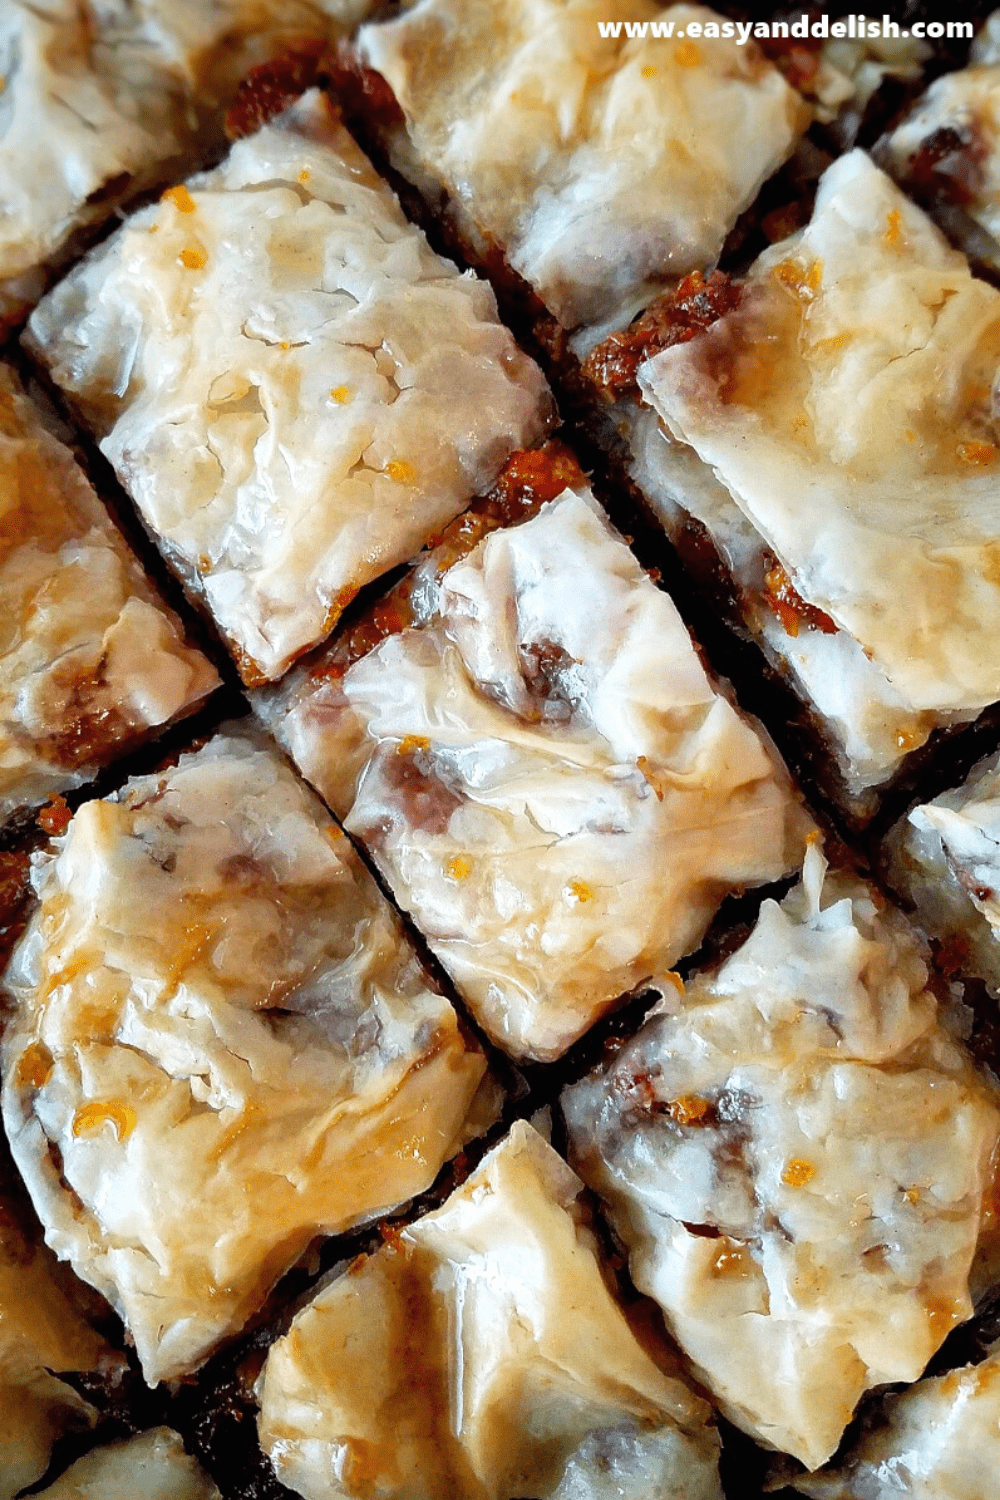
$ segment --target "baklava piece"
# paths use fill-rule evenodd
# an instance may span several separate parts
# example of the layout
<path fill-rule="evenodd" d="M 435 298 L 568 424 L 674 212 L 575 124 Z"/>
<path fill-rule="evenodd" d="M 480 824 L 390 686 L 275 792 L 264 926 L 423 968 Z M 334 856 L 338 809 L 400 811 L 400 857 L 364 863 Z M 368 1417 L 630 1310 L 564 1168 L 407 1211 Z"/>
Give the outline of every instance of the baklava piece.
<path fill-rule="evenodd" d="M 645 425 L 634 447 L 646 494 L 674 529 L 690 516 L 707 529 L 744 595 L 744 620 L 812 706 L 842 778 L 844 801 L 861 816 L 873 812 L 878 790 L 937 728 L 968 722 L 1000 696 L 1000 527 L 995 504 L 997 440 L 992 391 L 1000 362 L 1000 292 L 972 276 L 964 256 L 949 248 L 938 229 L 859 151 L 827 169 L 809 226 L 763 253 L 740 285 L 713 275 L 599 350 L 590 368 L 626 385 L 630 370 L 667 431 Z"/>
<path fill-rule="evenodd" d="M 186 1454 L 180 1437 L 170 1429 L 160 1427 L 128 1440 L 100 1448 L 78 1460 L 51 1485 L 38 1493 L 38 1500 L 220 1500 L 218 1490 L 196 1462 Z"/>
<path fill-rule="evenodd" d="M 0 1500 L 8 1500 L 41 1478 L 47 1469 L 53 1444 L 62 1434 L 87 1428 L 97 1417 L 94 1410 L 61 1375 L 99 1374 L 113 1382 L 124 1363 L 88 1322 L 86 1302 L 76 1292 L 97 1301 L 47 1249 L 15 1184 L 13 1168 L 4 1148 L 0 1155 L 0 1445 Z"/>
<path fill-rule="evenodd" d="M 542 376 L 498 322 L 490 288 L 435 255 L 341 125 L 324 96 L 313 91 L 261 132 L 238 142 L 222 166 L 170 191 L 160 203 L 141 211 L 70 273 L 33 314 L 27 340 L 95 433 L 165 555 L 229 640 L 247 682 L 280 676 L 295 656 L 323 639 L 361 586 L 412 555 L 491 481 L 510 452 L 545 435 L 551 401 Z"/>
<path fill-rule="evenodd" d="M 745 46 L 721 35 L 724 18 L 698 5 L 659 6 L 652 0 L 511 0 L 499 7 L 490 0 L 419 0 L 391 22 L 362 27 L 355 46 L 362 63 L 386 79 L 405 116 L 405 132 L 389 144 L 396 164 L 430 194 L 442 192 L 467 244 L 482 257 L 497 248 L 565 328 L 622 322 L 672 280 L 714 261 L 739 214 L 753 202 L 763 182 L 786 160 L 809 117 L 800 97 L 751 42 Z M 660 35 L 627 36 L 623 21 L 660 27 Z"/>
<path fill-rule="evenodd" d="M 430 1186 L 446 1157 L 462 1144 L 465 1117 L 485 1071 L 485 1058 L 463 1035 L 451 1005 L 431 988 L 392 911 L 325 809 L 264 741 L 222 734 L 163 774 L 132 781 L 117 797 L 85 803 L 34 873 L 39 905 L 5 977 L 15 1011 L 4 1039 L 4 1118 L 11 1146 L 54 1250 L 111 1302 L 128 1324 L 149 1383 L 188 1372 L 259 1307 L 270 1288 L 319 1234 L 335 1234 L 392 1208 Z"/>
<path fill-rule="evenodd" d="M 794 1480 L 795 1491 L 814 1500 L 913 1500 L 984 1500 L 992 1493 L 1000 1467 L 1000 1352 L 995 1352 L 981 1363 L 921 1381 L 909 1390 L 886 1399 L 885 1422 L 866 1434 L 835 1470 Z"/>
<path fill-rule="evenodd" d="M 247 69 L 288 50 L 314 49 L 342 34 L 371 8 L 361 0 L 46 0 L 44 7 L 22 0 L 4 0 L 0 24 L 0 326 L 18 319 L 42 295 L 49 273 L 73 257 L 82 236 L 106 223 L 120 204 L 178 174 L 192 158 L 221 139 L 221 111 Z"/>
<path fill-rule="evenodd" d="M 647 576 L 602 514 L 581 480 L 521 524 L 489 531 L 465 556 L 438 571 L 426 566 L 407 603 L 412 625 L 394 629 L 356 662 L 323 656 L 258 704 L 302 771 L 366 848 L 491 1037 L 518 1058 L 549 1061 L 559 1056 L 608 1008 L 697 946 L 726 893 L 780 878 L 798 864 L 808 822 L 775 751 L 709 680 L 673 603 Z"/>
<path fill-rule="evenodd" d="M 608 1289 L 581 1204 L 579 1180 L 530 1127 L 520 1122 L 443 1207 L 410 1225 L 375 1255 L 358 1260 L 322 1290 L 270 1352 L 260 1382 L 260 1438 L 280 1480 L 309 1500 L 357 1500 L 376 1494 L 388 1500 L 507 1500 L 529 1495 L 538 1500 L 649 1500 L 668 1495 L 694 1500 L 723 1500 L 718 1475 L 718 1441 L 707 1405 L 645 1351 Z"/>
<path fill-rule="evenodd" d="M 950 1329 L 972 1315 L 969 1280 L 980 1239 L 994 1230 L 993 1177 L 1000 1127 L 996 1093 L 938 1018 L 921 949 L 905 918 L 853 878 L 830 876 L 816 847 L 807 853 L 802 883 L 779 905 L 768 900 L 748 940 L 715 971 L 694 977 L 683 994 L 669 989 L 634 1039 L 563 1096 L 571 1163 L 604 1200 L 614 1229 L 626 1246 L 634 1283 L 660 1303 L 670 1330 L 726 1416 L 753 1437 L 816 1468 L 833 1453 L 862 1393 L 883 1383 L 916 1380 Z"/>
<path fill-rule="evenodd" d="M 887 868 L 890 882 L 915 908 L 917 919 L 925 931 L 942 945 L 939 960 L 948 972 L 974 975 L 985 981 L 995 998 L 1000 998 L 1000 757 L 995 755 L 977 765 L 964 784 L 912 809 L 889 834 Z"/>
<path fill-rule="evenodd" d="M 195 709 L 219 683 L 214 669 L 185 639 L 182 625 L 159 599 L 68 448 L 45 425 L 40 411 L 21 389 L 10 367 L 0 365 L 0 822 L 53 794 L 83 784 L 104 764 L 136 746 L 145 736 Z"/>
<path fill-rule="evenodd" d="M 901 123 L 877 145 L 878 158 L 906 189 L 929 209 L 946 231 L 974 259 L 1000 270 L 1000 14 L 991 17 L 970 48 L 970 67 L 944 74 L 932 84 Z"/>

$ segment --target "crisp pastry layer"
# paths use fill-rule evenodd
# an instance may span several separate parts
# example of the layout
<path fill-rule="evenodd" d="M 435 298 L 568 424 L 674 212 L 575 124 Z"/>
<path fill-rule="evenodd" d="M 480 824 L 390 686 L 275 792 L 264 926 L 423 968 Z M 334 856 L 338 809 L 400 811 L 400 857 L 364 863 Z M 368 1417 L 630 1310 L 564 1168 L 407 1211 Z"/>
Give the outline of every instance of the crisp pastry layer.
<path fill-rule="evenodd" d="M 943 957 L 949 969 L 979 976 L 1000 998 L 1000 757 L 992 756 L 977 765 L 964 783 L 929 802 L 915 806 L 890 834 L 887 844 L 889 878 L 897 890 L 914 904 L 918 921 L 927 933 L 944 944 Z"/>
<path fill-rule="evenodd" d="M 107 221 L 119 204 L 181 170 L 184 157 L 205 150 L 206 136 L 221 135 L 211 112 L 231 95 L 247 70 L 276 52 L 341 34 L 370 8 L 363 0 L 46 0 L 43 6 L 24 0 L 4 0 L 0 28 L 0 323 L 18 318 L 42 294 L 48 273 L 73 255 L 79 232 Z"/>
<path fill-rule="evenodd" d="M 389 636 L 353 665 L 322 659 L 258 705 L 305 775 L 362 841 L 495 1042 L 519 1058 L 556 1058 L 620 997 L 644 984 L 698 944 L 726 892 L 778 879 L 798 863 L 808 822 L 775 752 L 709 680 L 673 603 L 642 570 L 587 492 L 567 489 L 529 521 L 491 533 L 439 575 L 430 570 L 410 598 L 419 623 Z"/>
<path fill-rule="evenodd" d="M 39 1500 L 220 1500 L 218 1490 L 196 1462 L 186 1454 L 180 1437 L 168 1428 L 160 1427 L 126 1441 L 99 1448 L 74 1463 L 50 1486 L 39 1492 Z"/>
<path fill-rule="evenodd" d="M 338 1233 L 401 1203 L 430 1185 L 446 1157 L 460 1146 L 466 1113 L 486 1069 L 483 1055 L 462 1035 L 452 1006 L 431 988 L 394 915 L 329 815 L 268 743 L 223 733 L 168 772 L 133 781 L 116 798 L 86 803 L 34 872 L 39 905 L 5 977 L 15 1011 L 4 1039 L 4 1120 L 15 1157 L 55 1251 L 114 1304 L 129 1328 L 150 1384 L 194 1369 L 222 1337 L 238 1328 L 318 1233 Z"/>
<path fill-rule="evenodd" d="M 846 631 L 913 713 L 915 738 L 901 734 L 900 757 L 936 724 L 970 718 L 1000 695 L 1000 536 L 994 500 L 997 448 L 990 394 L 1000 361 L 1000 292 L 972 276 L 965 258 L 949 248 L 937 228 L 859 151 L 837 161 L 822 178 L 813 218 L 805 230 L 767 251 L 752 267 L 736 306 L 694 339 L 663 349 L 640 368 L 639 385 L 673 437 L 689 445 L 712 468 L 772 555 L 812 628 Z"/>
<path fill-rule="evenodd" d="M 410 1225 L 384 1249 L 351 1265 L 304 1309 L 270 1352 L 259 1384 L 261 1441 L 281 1481 L 309 1500 L 358 1500 L 376 1494 L 389 1500 L 511 1500 L 528 1495 L 540 1500 L 653 1500 L 666 1494 L 692 1500 L 720 1500 L 717 1434 L 708 1424 L 709 1409 L 681 1380 L 661 1369 L 643 1348 L 608 1290 L 578 1196 L 582 1184 L 532 1127 L 520 1122 L 443 1207 Z"/>
<path fill-rule="evenodd" d="M 219 683 L 214 668 L 186 641 L 181 623 L 161 602 L 70 451 L 44 424 L 40 411 L 24 394 L 11 368 L 0 364 L 0 822 L 22 808 L 42 802 L 48 794 L 82 784 L 102 765 L 133 747 L 150 732 L 193 710 Z"/>
<path fill-rule="evenodd" d="M 886 1399 L 886 1422 L 864 1437 L 835 1471 L 795 1480 L 795 1490 L 813 1500 L 915 1500 L 982 1500 L 990 1493 L 1000 1468 L 1000 1354 L 995 1353 L 981 1363 L 918 1382 L 912 1389 Z"/>
<path fill-rule="evenodd" d="M 295 656 L 324 638 L 359 587 L 410 556 L 492 481 L 509 452 L 543 437 L 552 407 L 544 379 L 497 320 L 494 296 L 485 284 L 434 254 L 318 92 L 311 92 L 273 124 L 235 145 L 225 163 L 140 212 L 69 274 L 34 312 L 27 343 L 89 423 L 170 562 L 207 605 L 250 682 L 279 676 Z"/>
<path fill-rule="evenodd" d="M 124 1364 L 89 1324 L 73 1295 L 73 1275 L 59 1264 L 29 1224 L 27 1211 L 13 1185 L 13 1173 L 5 1148 L 0 1156 L 0 1413 L 0 1500 L 8 1500 L 41 1478 L 49 1464 L 52 1445 L 63 1434 L 89 1426 L 96 1418 L 95 1410 L 59 1375 L 98 1372 L 112 1378 Z"/>
<path fill-rule="evenodd" d="M 831 1456 L 863 1391 L 883 1383 L 916 1380 L 950 1329 L 972 1313 L 968 1279 L 988 1212 L 1000 1123 L 995 1093 L 939 1020 L 917 938 L 903 917 L 854 879 L 824 876 L 825 864 L 815 847 L 807 854 L 803 881 L 780 905 L 768 900 L 748 941 L 713 973 L 697 977 L 682 994 L 669 990 L 631 1043 L 563 1096 L 572 1164 L 601 1197 L 628 1252 L 634 1282 L 659 1302 L 674 1336 L 724 1413 L 752 1436 L 815 1467 Z"/>
<path fill-rule="evenodd" d="M 809 117 L 802 100 L 753 45 L 740 46 L 718 34 L 723 18 L 699 5 L 658 6 L 651 0 L 511 0 L 499 8 L 488 0 L 419 0 L 390 23 L 364 27 L 356 43 L 363 61 L 386 78 L 405 114 L 408 142 L 396 144 L 401 167 L 443 186 L 465 232 L 482 249 L 496 244 L 566 328 L 626 318 L 669 280 L 714 262 L 729 230 L 765 181 L 785 160 Z M 657 36 L 601 36 L 600 25 L 624 20 L 674 28 Z M 682 34 L 696 25 L 699 40 Z"/>

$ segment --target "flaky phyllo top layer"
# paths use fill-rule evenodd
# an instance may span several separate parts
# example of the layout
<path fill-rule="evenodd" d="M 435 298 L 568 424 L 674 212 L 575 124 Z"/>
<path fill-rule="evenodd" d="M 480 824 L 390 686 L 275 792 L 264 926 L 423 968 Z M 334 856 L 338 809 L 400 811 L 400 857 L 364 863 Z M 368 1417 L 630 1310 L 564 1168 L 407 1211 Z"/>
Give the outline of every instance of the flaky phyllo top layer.
<path fill-rule="evenodd" d="M 758 50 L 719 40 L 688 41 L 601 36 L 598 23 L 616 19 L 668 21 L 680 32 L 688 21 L 719 21 L 709 9 L 690 5 L 660 6 L 648 0 L 623 5 L 602 0 L 511 0 L 499 7 L 486 0 L 421 0 L 391 23 L 364 27 L 356 44 L 363 60 L 387 79 L 405 114 L 410 146 L 401 161 L 444 185 L 466 234 L 481 247 L 495 244 L 567 328 L 626 317 L 672 278 L 713 262 L 737 217 L 789 153 L 809 117 L 801 99 Z"/>
<path fill-rule="evenodd" d="M 552 406 L 543 377 L 499 322 L 490 287 L 435 254 L 349 136 L 325 97 L 314 91 L 262 131 L 237 143 L 221 167 L 170 190 L 159 204 L 141 211 L 60 283 L 32 316 L 27 341 L 88 422 L 171 564 L 208 607 L 249 682 L 279 676 L 296 656 L 325 637 L 361 586 L 410 556 L 492 481 L 509 453 L 544 436 Z"/>
<path fill-rule="evenodd" d="M 366 845 L 494 1040 L 517 1056 L 548 1060 L 560 1055 L 605 1009 L 696 947 L 726 892 L 778 879 L 796 865 L 808 822 L 775 751 L 710 680 L 671 599 L 645 574 L 583 486 L 565 491 L 523 524 L 494 531 L 414 596 L 423 616 L 347 668 L 322 660 L 291 679 L 264 710 L 301 769 Z"/>
<path fill-rule="evenodd" d="M 952 1326 L 972 1315 L 969 1277 L 982 1235 L 995 1233 L 992 1180 L 1000 1129 L 996 1093 L 940 1020 L 916 934 L 900 914 L 853 878 L 829 877 L 816 847 L 807 854 L 802 883 L 780 904 L 768 900 L 747 942 L 716 970 L 668 992 L 632 1041 L 564 1097 L 572 1163 L 606 1203 L 638 1286 L 661 1303 L 670 1329 L 727 1416 L 759 1440 L 816 1467 L 832 1454 L 862 1392 L 885 1382 L 916 1380 Z"/>
<path fill-rule="evenodd" d="M 224 1335 L 237 1329 L 318 1233 L 336 1233 L 396 1206 L 430 1185 L 444 1159 L 459 1147 L 465 1116 L 486 1067 L 481 1052 L 463 1037 L 451 1004 L 431 989 L 392 912 L 329 815 L 262 738 L 220 735 L 165 774 L 135 781 L 113 799 L 86 803 L 34 875 L 40 903 L 6 978 L 17 1011 L 4 1039 L 4 1117 L 11 1145 L 53 1248 L 109 1299 L 127 1323 L 150 1383 L 196 1368 Z"/>
<path fill-rule="evenodd" d="M 995 504 L 997 443 L 992 393 L 1000 359 L 1000 292 L 971 274 L 967 261 L 861 152 L 836 161 L 822 179 L 813 218 L 804 230 L 761 255 L 746 279 L 738 305 L 695 339 L 656 354 L 640 370 L 640 385 L 673 436 L 691 445 L 720 478 L 787 572 L 801 597 L 851 634 L 915 711 L 975 711 L 1000 697 L 1000 533 Z"/>
<path fill-rule="evenodd" d="M 24 0 L 7 0 L 0 15 L 0 74 L 5 82 L 0 99 L 0 323 L 22 317 L 45 288 L 47 277 L 78 252 L 80 239 L 109 219 L 119 204 L 153 187 L 222 139 L 220 113 L 248 69 L 288 47 L 335 38 L 368 11 L 366 0 L 46 0 L 44 5 Z"/>
<path fill-rule="evenodd" d="M 636 1500 L 683 1495 L 686 1500 L 721 1500 L 717 1435 L 707 1405 L 682 1381 L 662 1345 L 644 1349 L 605 1282 L 575 1175 L 530 1126 L 521 1121 L 441 1207 L 409 1226 L 382 1251 L 354 1263 L 318 1293 L 270 1352 L 259 1386 L 261 1440 L 282 1480 L 308 1500 L 361 1500 L 374 1493 L 428 1499 L 497 1500 L 526 1494 L 545 1500 L 624 1495 Z"/>

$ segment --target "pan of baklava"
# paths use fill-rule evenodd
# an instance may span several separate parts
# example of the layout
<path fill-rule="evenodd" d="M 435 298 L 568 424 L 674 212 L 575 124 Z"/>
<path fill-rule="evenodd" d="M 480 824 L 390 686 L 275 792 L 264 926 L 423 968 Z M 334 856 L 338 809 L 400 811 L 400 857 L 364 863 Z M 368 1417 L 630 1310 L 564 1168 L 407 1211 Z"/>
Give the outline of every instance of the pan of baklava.
<path fill-rule="evenodd" d="M 636 0 L 0 0 L 0 1500 L 793 1500 L 1000 1500 L 1000 11 L 906 0 L 879 18 L 834 1 L 794 10 Z"/>

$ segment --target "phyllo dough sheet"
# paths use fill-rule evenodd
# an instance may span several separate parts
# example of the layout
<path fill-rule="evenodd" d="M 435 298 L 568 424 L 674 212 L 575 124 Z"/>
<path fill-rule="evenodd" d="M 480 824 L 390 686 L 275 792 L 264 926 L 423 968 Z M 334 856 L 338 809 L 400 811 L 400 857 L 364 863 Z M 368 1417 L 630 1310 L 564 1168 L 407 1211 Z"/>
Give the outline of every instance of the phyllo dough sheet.
<path fill-rule="evenodd" d="M 984 1231 L 993 1232 L 993 1180 L 1000 1129 L 997 1092 L 940 1019 L 917 936 L 901 914 L 854 878 L 827 875 L 817 847 L 808 851 L 802 883 L 780 904 L 767 900 L 750 937 L 715 971 L 696 976 L 682 993 L 668 989 L 634 1039 L 563 1096 L 572 1165 L 605 1202 L 614 1229 L 626 1246 L 635 1285 L 659 1302 L 670 1330 L 722 1411 L 744 1431 L 814 1468 L 831 1456 L 863 1392 L 884 1383 L 916 1380 L 951 1328 L 971 1315 L 970 1272 Z"/>
<path fill-rule="evenodd" d="M 217 674 L 202 654 L 187 642 L 181 622 L 160 600 L 69 449 L 44 423 L 41 412 L 22 390 L 11 367 L 0 364 L 0 822 L 54 793 L 79 785 L 156 730 L 196 708 L 218 684 Z"/>
<path fill-rule="evenodd" d="M 5 978 L 14 1013 L 4 1038 L 3 1122 L 51 1246 L 123 1316 L 150 1384 L 193 1370 L 225 1335 L 237 1330 L 317 1235 L 339 1233 L 401 1203 L 430 1186 L 441 1164 L 460 1147 L 466 1114 L 486 1069 L 484 1056 L 463 1034 L 451 1005 L 432 989 L 390 908 L 325 809 L 263 738 L 220 734 L 165 773 L 132 781 L 115 798 L 85 803 L 34 872 L 39 904 Z"/>
<path fill-rule="evenodd" d="M 141 211 L 71 272 L 34 312 L 27 343 L 89 424 L 169 561 L 207 606 L 249 682 L 278 677 L 298 654 L 323 639 L 361 586 L 407 558 L 491 482 L 509 452 L 544 437 L 552 407 L 544 379 L 497 320 L 494 296 L 485 284 L 436 255 L 362 155 L 323 95 L 313 91 L 261 132 L 238 142 L 220 167 L 168 192 L 160 203 Z"/>
<path fill-rule="evenodd" d="M 521 1121 L 442 1207 L 406 1227 L 386 1248 L 355 1263 L 318 1293 L 270 1352 L 259 1384 L 261 1441 L 282 1481 L 308 1500 L 363 1500 L 373 1494 L 403 1500 L 512 1500 L 529 1495 L 538 1500 L 654 1500 L 667 1495 L 693 1500 L 723 1500 L 718 1473 L 718 1436 L 709 1424 L 710 1408 L 671 1370 L 664 1349 L 659 1365 L 641 1344 L 608 1290 L 581 1202 L 579 1180 L 532 1128 Z"/>
<path fill-rule="evenodd" d="M 802 99 L 753 44 L 740 46 L 721 36 L 722 17 L 701 6 L 591 0 L 419 0 L 390 23 L 366 25 L 357 36 L 359 58 L 387 80 L 405 116 L 406 138 L 393 146 L 394 159 L 424 187 L 447 191 L 449 210 L 478 251 L 497 246 L 566 329 L 626 318 L 668 281 L 714 262 L 734 221 L 790 153 L 809 116 Z M 672 29 L 629 38 L 620 24 L 623 19 Z M 619 36 L 599 29 L 619 23 Z"/>
<path fill-rule="evenodd" d="M 697 946 L 726 893 L 778 879 L 797 864 L 809 823 L 775 751 L 710 681 L 671 599 L 647 576 L 582 484 L 561 494 L 524 523 L 495 530 L 440 573 L 432 567 L 410 597 L 417 623 L 390 634 L 352 665 L 323 656 L 258 705 L 303 772 L 371 853 L 400 904 L 409 912 L 493 1041 L 517 1057 L 548 1061 L 560 1055 L 609 1007 Z"/>
<path fill-rule="evenodd" d="M 829 168 L 821 182 L 813 217 L 804 230 L 762 254 L 717 320 L 654 354 L 639 368 L 639 386 L 673 438 L 689 446 L 722 484 L 762 547 L 761 600 L 785 623 L 793 662 L 800 637 L 843 634 L 856 644 L 806 663 L 800 680 L 820 684 L 830 725 L 837 692 L 822 683 L 839 672 L 858 679 L 857 697 L 871 697 L 868 662 L 888 684 L 883 696 L 895 744 L 884 736 L 860 781 L 882 780 L 938 726 L 966 722 L 1000 697 L 1000 533 L 995 506 L 997 439 L 991 394 L 1000 362 L 1000 292 L 972 276 L 966 260 L 864 154 L 853 151 Z M 877 730 L 877 696 L 870 710 Z"/>
<path fill-rule="evenodd" d="M 232 96 L 246 70 L 287 49 L 320 46 L 344 32 L 367 12 L 366 0 L 43 0 L 5 0 L 0 19 L 0 322 L 20 318 L 44 291 L 48 275 L 73 256 L 83 232 L 96 232 L 122 202 L 166 180 L 222 138 L 219 108 Z"/>

